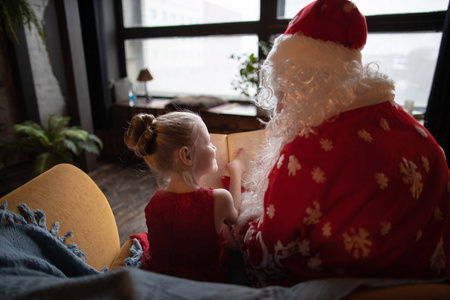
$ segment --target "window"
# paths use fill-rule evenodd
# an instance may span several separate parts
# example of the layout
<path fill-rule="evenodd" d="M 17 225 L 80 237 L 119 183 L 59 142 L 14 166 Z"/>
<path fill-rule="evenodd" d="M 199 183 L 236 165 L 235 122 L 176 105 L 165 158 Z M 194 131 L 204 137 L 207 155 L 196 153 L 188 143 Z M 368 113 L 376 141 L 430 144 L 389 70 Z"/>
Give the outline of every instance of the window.
<path fill-rule="evenodd" d="M 290 19 L 312 0 L 282 0 L 274 1 L 252 0 L 241 1 L 229 0 L 195 0 L 191 1 L 179 0 L 116 0 L 117 8 L 123 19 L 123 26 L 120 34 L 123 51 L 121 62 L 123 75 L 135 81 L 140 68 L 149 68 L 154 78 L 147 86 L 152 95 L 167 96 L 207 94 L 235 99 L 240 97 L 239 91 L 234 90 L 231 83 L 239 71 L 239 62 L 235 59 L 230 59 L 231 55 L 258 53 L 257 41 L 266 41 L 285 30 Z M 375 62 L 380 66 L 380 70 L 390 76 L 396 82 L 396 101 L 401 105 L 407 100 L 413 100 L 417 109 L 424 111 L 428 100 L 441 40 L 443 22 L 448 4 L 446 0 L 400 0 L 396 1 L 386 0 L 373 1 L 353 0 L 361 12 L 367 16 L 369 32 L 367 44 L 363 51 L 363 63 Z"/>
<path fill-rule="evenodd" d="M 354 0 L 352 1 L 357 6 L 361 13 L 366 16 L 395 14 L 416 13 L 424 12 L 443 11 L 447 10 L 448 2 L 447 0 L 429 0 L 425 1 L 421 0 L 379 0 L 375 1 L 359 0 Z M 313 1 L 310 0 L 283 0 L 284 4 L 278 10 L 277 17 L 281 19 L 292 19 L 299 10 L 299 7 L 304 7 Z"/>
<path fill-rule="evenodd" d="M 221 0 L 191 0 L 187 1 L 177 0 L 149 0 L 145 1 L 137 0 L 123 0 L 123 18 L 125 27 L 175 26 L 180 25 L 208 24 L 247 21 L 255 21 L 259 20 L 259 0 L 247 0 L 243 1 L 233 0 L 229 0 L 225 1 Z"/>
<path fill-rule="evenodd" d="M 366 45 L 362 52 L 364 64 L 373 62 L 378 64 L 382 72 L 388 75 L 394 80 L 396 89 L 396 101 L 402 105 L 408 100 L 414 101 L 417 110 L 425 111 L 432 82 L 440 45 L 442 34 L 431 31 L 396 32 L 395 27 L 392 28 L 394 32 L 384 33 L 372 33 L 369 26 L 369 33 Z M 387 0 L 370 1 L 360 0 L 353 0 L 359 10 L 371 20 L 369 16 L 405 14 L 441 11 L 446 11 L 448 4 L 448 0 L 435 0 L 423 1 L 399 0 L 395 1 Z M 298 11 L 298 6 L 303 7 L 312 1 L 306 0 L 301 1 L 295 0 L 285 0 L 285 5 L 278 9 L 277 17 L 281 19 L 291 19 Z"/>
<path fill-rule="evenodd" d="M 441 33 L 429 32 L 431 33 L 418 32 L 416 33 L 377 33 L 369 34 L 366 45 L 362 51 L 363 63 L 365 64 L 373 62 L 378 64 L 381 72 L 388 75 L 395 83 L 395 88 L 396 102 L 403 106 L 406 100 L 413 101 L 417 110 L 423 113 L 426 108 L 431 87 L 437 60 L 441 38 Z"/>
<path fill-rule="evenodd" d="M 137 78 L 140 69 L 145 66 L 149 68 L 154 79 L 146 84 L 154 96 L 213 95 L 225 98 L 232 96 L 239 97 L 238 92 L 232 90 L 231 81 L 239 69 L 238 61 L 230 57 L 232 53 L 236 54 L 249 53 L 258 53 L 258 39 L 256 35 L 223 35 L 219 36 L 191 37 L 174 38 L 172 37 L 132 40 L 125 41 L 127 58 L 127 73 L 131 79 Z M 139 94 L 144 94 L 143 85 L 137 84 Z"/>

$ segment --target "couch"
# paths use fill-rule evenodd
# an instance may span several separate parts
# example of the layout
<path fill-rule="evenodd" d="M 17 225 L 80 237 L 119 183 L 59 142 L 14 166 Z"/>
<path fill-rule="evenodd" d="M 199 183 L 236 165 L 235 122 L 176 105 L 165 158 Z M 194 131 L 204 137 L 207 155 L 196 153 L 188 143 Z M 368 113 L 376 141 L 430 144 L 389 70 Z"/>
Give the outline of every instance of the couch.
<path fill-rule="evenodd" d="M 59 232 L 63 234 L 72 230 L 73 235 L 61 240 L 65 243 L 69 241 L 85 254 L 85 262 L 77 257 L 68 256 L 54 258 L 55 253 L 48 254 L 46 249 L 36 249 L 34 255 L 44 262 L 47 269 L 41 270 L 22 262 L 11 264 L 19 270 L 26 268 L 24 275 L 12 268 L 5 253 L 5 245 L 0 243 L 0 298 L 35 299 L 160 299 L 192 298 L 199 299 L 223 298 L 250 299 L 264 298 L 323 299 L 450 299 L 450 289 L 449 280 L 421 281 L 386 279 L 353 278 L 306 281 L 290 288 L 270 287 L 260 289 L 228 284 L 203 283 L 161 275 L 133 268 L 125 267 L 124 259 L 130 256 L 131 240 L 121 246 L 114 216 L 107 200 L 101 191 L 88 175 L 76 167 L 68 164 L 60 164 L 32 180 L 0 199 L 0 205 L 7 202 L 7 208 L 18 224 L 17 216 L 23 214 L 23 209 L 19 211 L 19 204 L 26 203 L 30 210 L 29 215 L 39 209 L 44 213 L 34 213 L 40 218 L 50 233 L 53 222 L 59 222 Z M 0 223 L 1 230 L 14 220 L 11 216 Z M 82 265 L 80 271 L 72 276 L 70 270 L 78 268 L 78 259 Z M 55 275 L 48 271 L 49 266 L 63 271 Z M 19 247 L 15 254 L 21 257 L 20 245 L 12 242 L 11 247 Z M 0 237 L 13 240 L 1 231 Z M 28 238 L 32 244 L 36 239 L 34 235 Z M 42 228 L 38 228 L 41 234 L 47 234 Z M 29 225 L 19 224 L 18 228 Z M 0 212 L 5 215 L 6 210 Z"/>

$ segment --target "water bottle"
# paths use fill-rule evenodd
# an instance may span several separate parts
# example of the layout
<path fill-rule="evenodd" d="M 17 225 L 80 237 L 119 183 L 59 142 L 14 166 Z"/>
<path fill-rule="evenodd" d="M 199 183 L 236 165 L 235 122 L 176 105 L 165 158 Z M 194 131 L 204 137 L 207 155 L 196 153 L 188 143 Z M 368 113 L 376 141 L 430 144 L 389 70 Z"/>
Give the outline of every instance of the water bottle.
<path fill-rule="evenodd" d="M 136 102 L 136 94 L 135 87 L 133 83 L 131 83 L 131 84 L 128 95 L 129 95 L 129 104 L 131 107 L 135 106 Z"/>

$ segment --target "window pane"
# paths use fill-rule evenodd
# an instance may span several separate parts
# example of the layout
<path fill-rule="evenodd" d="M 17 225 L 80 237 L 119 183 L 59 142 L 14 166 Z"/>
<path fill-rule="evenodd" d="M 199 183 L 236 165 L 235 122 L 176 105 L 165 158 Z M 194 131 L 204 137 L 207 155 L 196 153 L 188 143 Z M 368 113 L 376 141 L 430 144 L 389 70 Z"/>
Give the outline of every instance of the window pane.
<path fill-rule="evenodd" d="M 447 10 L 448 4 L 448 0 L 426 0 L 428 1 L 420 0 L 379 0 L 375 1 L 365 0 L 355 0 L 353 1 L 363 15 L 374 15 L 387 14 L 408 13 L 427 12 L 436 11 L 443 11 Z M 305 6 L 312 2 L 312 0 L 284 0 L 285 4 L 284 7 L 279 10 L 277 15 L 279 19 L 291 19 Z"/>
<path fill-rule="evenodd" d="M 243 1 L 239 0 L 188 0 L 122 0 L 124 24 L 125 27 L 140 27 L 163 26 L 203 24 L 234 22 L 259 20 L 260 10 L 259 0 L 247 0 Z"/>
<path fill-rule="evenodd" d="M 396 102 L 403 106 L 406 100 L 413 100 L 416 107 L 420 107 L 425 108 L 427 105 L 437 60 L 442 33 L 407 33 L 395 34 L 391 33 L 389 34 L 369 34 L 367 42 L 365 47 L 362 51 L 363 63 L 366 64 L 372 62 L 378 63 L 381 72 L 387 74 L 395 83 Z"/>
<path fill-rule="evenodd" d="M 258 40 L 256 35 L 232 35 L 230 36 L 204 37 L 174 38 L 159 38 L 140 40 L 129 40 L 125 42 L 126 54 L 127 74 L 131 81 L 135 82 L 141 68 L 148 68 L 154 79 L 146 84 L 151 95 L 162 96 L 205 95 L 213 95 L 223 97 L 239 97 L 239 91 L 234 90 L 231 83 L 235 77 L 239 75 L 239 61 L 231 58 L 231 55 L 240 55 L 258 52 Z M 138 93 L 143 93 L 142 83 L 137 83 Z"/>

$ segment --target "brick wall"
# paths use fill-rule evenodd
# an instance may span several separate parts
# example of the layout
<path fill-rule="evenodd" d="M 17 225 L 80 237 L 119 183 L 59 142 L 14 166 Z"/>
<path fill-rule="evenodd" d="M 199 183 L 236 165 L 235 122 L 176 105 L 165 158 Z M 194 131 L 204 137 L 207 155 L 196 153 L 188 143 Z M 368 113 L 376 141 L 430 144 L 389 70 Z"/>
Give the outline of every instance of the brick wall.
<path fill-rule="evenodd" d="M 42 42 L 37 33 L 35 27 L 32 27 L 31 33 L 27 28 L 26 31 L 26 37 L 31 64 L 37 99 L 38 101 L 39 113 L 41 121 L 46 120 L 47 116 L 51 114 L 66 115 L 67 111 L 65 100 L 61 91 L 60 85 L 53 72 L 52 66 L 46 46 Z M 44 13 L 49 1 L 50 0 L 29 0 L 30 3 L 37 17 L 45 31 Z M 47 41 L 48 43 L 52 42 L 50 37 L 46 36 Z"/>
<path fill-rule="evenodd" d="M 46 47 L 40 39 L 34 26 L 32 26 L 31 31 L 25 26 L 25 33 L 31 65 L 32 73 L 35 86 L 25 88 L 34 88 L 37 99 L 40 118 L 44 122 L 49 114 L 63 115 L 67 115 L 67 105 L 59 83 L 53 72 L 51 61 Z M 0 146 L 10 141 L 14 138 L 13 129 L 13 125 L 24 120 L 25 116 L 21 113 L 18 103 L 16 92 L 16 84 L 12 75 L 12 67 L 6 45 L 2 40 L 0 47 L 1 54 L 0 63 L 0 133 L 2 137 L 0 140 Z M 37 18 L 42 25 L 45 33 L 45 27 L 44 14 L 49 2 L 54 0 L 28 0 L 35 13 Z M 46 36 L 47 42 L 51 42 L 52 37 Z M 0 160 L 0 168 L 5 165 Z M 15 162 L 8 162 L 10 164 Z"/>

